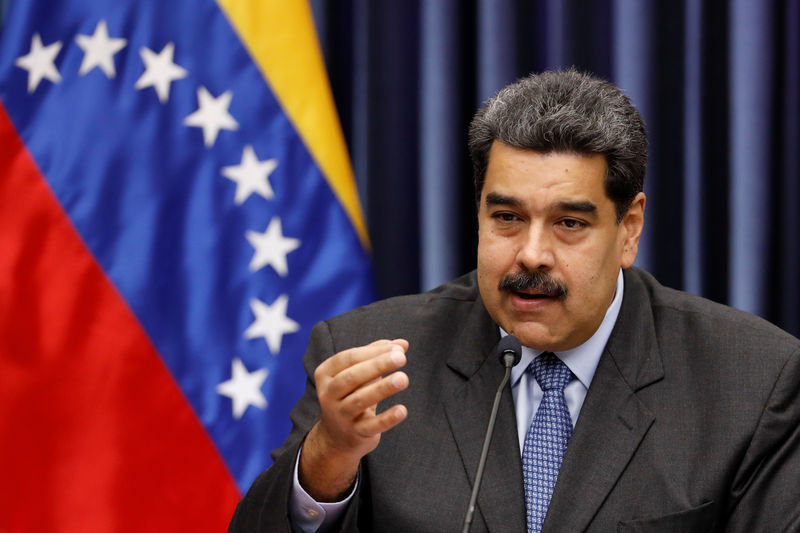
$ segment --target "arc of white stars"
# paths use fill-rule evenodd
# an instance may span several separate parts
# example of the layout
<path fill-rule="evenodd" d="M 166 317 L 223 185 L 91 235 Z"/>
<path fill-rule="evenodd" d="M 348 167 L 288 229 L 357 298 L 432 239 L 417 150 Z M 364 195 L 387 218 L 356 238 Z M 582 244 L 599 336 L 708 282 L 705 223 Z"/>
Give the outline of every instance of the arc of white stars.
<path fill-rule="evenodd" d="M 160 102 L 164 103 L 168 101 L 170 91 L 171 83 L 177 80 L 185 78 L 188 74 L 187 70 L 174 63 L 173 59 L 174 57 L 175 46 L 173 42 L 170 42 L 157 54 L 145 46 L 140 49 L 140 56 L 145 66 L 145 71 L 135 84 L 135 88 L 139 90 L 153 86 Z"/>
<path fill-rule="evenodd" d="M 234 93 L 229 89 L 215 99 L 205 87 L 201 86 L 197 89 L 198 109 L 185 118 L 183 123 L 187 126 L 202 128 L 205 147 L 213 146 L 221 129 L 230 130 L 237 130 L 239 125 L 237 121 L 232 117 L 228 111 Z"/>
<path fill-rule="evenodd" d="M 246 237 L 255 250 L 249 265 L 249 271 L 254 272 L 270 264 L 280 276 L 287 276 L 288 270 L 287 255 L 299 247 L 302 243 L 299 239 L 283 236 L 282 225 L 280 218 L 274 216 L 263 234 L 249 229 L 246 233 Z"/>
<path fill-rule="evenodd" d="M 216 393 L 228 397 L 232 400 L 232 413 L 235 419 L 240 419 L 250 405 L 266 410 L 267 402 L 261 388 L 268 375 L 268 370 L 263 368 L 249 372 L 240 358 L 234 358 L 232 364 L 231 379 L 216 385 Z"/>
<path fill-rule="evenodd" d="M 15 60 L 15 65 L 28 71 L 28 79 L 27 92 L 32 94 L 44 78 L 54 83 L 59 83 L 61 80 L 61 76 L 54 62 L 62 47 L 62 41 L 57 41 L 44 47 L 39 33 L 35 33 L 32 38 L 30 51 L 27 55 L 21 56 Z"/>
<path fill-rule="evenodd" d="M 278 165 L 277 159 L 259 160 L 252 146 L 247 144 L 243 150 L 240 165 L 223 167 L 221 172 L 223 176 L 235 182 L 236 188 L 234 200 L 236 205 L 241 205 L 252 193 L 256 193 L 269 200 L 275 196 L 268 178 Z"/>
<path fill-rule="evenodd" d="M 244 335 L 246 339 L 264 338 L 272 354 L 279 354 L 283 335 L 296 332 L 300 329 L 299 324 L 287 316 L 288 299 L 287 295 L 281 295 L 270 306 L 256 298 L 250 299 L 250 306 L 255 318 L 254 322 L 245 330 Z"/>
<path fill-rule="evenodd" d="M 114 55 L 126 46 L 128 40 L 121 38 L 110 38 L 108 32 L 107 25 L 105 20 L 101 20 L 97 25 L 92 36 L 80 34 L 76 36 L 75 40 L 78 45 L 84 52 L 84 56 L 79 71 L 79 75 L 84 75 L 91 71 L 93 68 L 98 67 L 104 72 L 107 78 L 114 78 L 116 74 L 114 59 Z"/>

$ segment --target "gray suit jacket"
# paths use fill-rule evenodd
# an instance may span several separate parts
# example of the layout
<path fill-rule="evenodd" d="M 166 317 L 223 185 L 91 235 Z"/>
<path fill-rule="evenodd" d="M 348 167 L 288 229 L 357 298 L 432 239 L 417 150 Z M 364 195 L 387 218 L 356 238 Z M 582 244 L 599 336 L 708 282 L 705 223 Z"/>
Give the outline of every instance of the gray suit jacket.
<path fill-rule="evenodd" d="M 757 317 L 661 286 L 645 272 L 633 268 L 625 271 L 625 291 L 620 315 L 600 361 L 568 447 L 543 529 L 548 532 L 800 531 L 800 341 Z M 409 419 L 383 435 L 378 448 L 362 460 L 358 490 L 341 525 L 342 531 L 435 532 L 459 531 L 465 513 L 495 390 L 504 372 L 492 351 L 499 338 L 498 329 L 483 307 L 473 273 L 426 294 L 391 299 L 361 308 L 315 326 L 304 362 L 309 376 L 320 362 L 335 352 L 382 338 L 408 338 L 410 345 L 407 368 L 411 386 L 387 403 L 405 403 Z M 509 388 L 505 389 L 471 531 L 524 532 L 526 525 L 521 463 L 512 397 Z M 256 480 L 233 517 L 229 531 L 289 531 L 287 512 L 295 458 L 302 440 L 319 415 L 313 380 L 309 378 L 305 395 L 292 412 L 294 428 L 284 445 L 273 454 L 276 463 Z"/>

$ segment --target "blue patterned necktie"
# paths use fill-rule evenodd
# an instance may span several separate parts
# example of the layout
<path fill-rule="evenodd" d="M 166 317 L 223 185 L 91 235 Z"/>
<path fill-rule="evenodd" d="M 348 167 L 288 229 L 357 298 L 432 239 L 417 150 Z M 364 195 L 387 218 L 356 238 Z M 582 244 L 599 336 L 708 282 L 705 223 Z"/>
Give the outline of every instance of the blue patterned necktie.
<path fill-rule="evenodd" d="M 572 378 L 572 374 L 565 364 L 552 353 L 546 352 L 535 358 L 528 368 L 543 391 L 542 400 L 525 438 L 522 457 L 527 513 L 528 533 L 540 533 L 561 465 L 573 428 L 563 391 Z"/>

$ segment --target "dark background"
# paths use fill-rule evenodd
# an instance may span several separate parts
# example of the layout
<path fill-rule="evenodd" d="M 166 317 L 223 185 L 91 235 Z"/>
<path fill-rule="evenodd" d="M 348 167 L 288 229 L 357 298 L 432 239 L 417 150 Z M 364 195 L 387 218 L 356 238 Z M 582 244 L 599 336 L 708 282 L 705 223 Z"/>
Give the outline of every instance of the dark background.
<path fill-rule="evenodd" d="M 800 1 L 494 0 L 311 0 L 311 4 L 371 236 L 378 294 L 383 297 L 428 289 L 475 267 L 476 228 L 470 164 L 466 150 L 467 124 L 480 103 L 508 83 L 532 71 L 574 66 L 614 82 L 629 95 L 647 123 L 650 149 L 645 190 L 648 196 L 645 232 L 636 264 L 652 272 L 662 283 L 753 312 L 800 336 Z"/>

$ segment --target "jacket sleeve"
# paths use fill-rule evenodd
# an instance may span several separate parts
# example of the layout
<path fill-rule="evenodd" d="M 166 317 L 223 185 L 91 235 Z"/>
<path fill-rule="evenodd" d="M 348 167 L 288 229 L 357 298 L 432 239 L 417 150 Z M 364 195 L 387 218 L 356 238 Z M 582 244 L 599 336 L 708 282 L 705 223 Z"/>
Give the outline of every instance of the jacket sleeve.
<path fill-rule="evenodd" d="M 730 497 L 731 508 L 726 531 L 737 532 L 769 531 L 800 532 L 800 349 L 796 346 L 778 376 L 761 416 L 757 427 L 734 482 Z"/>

